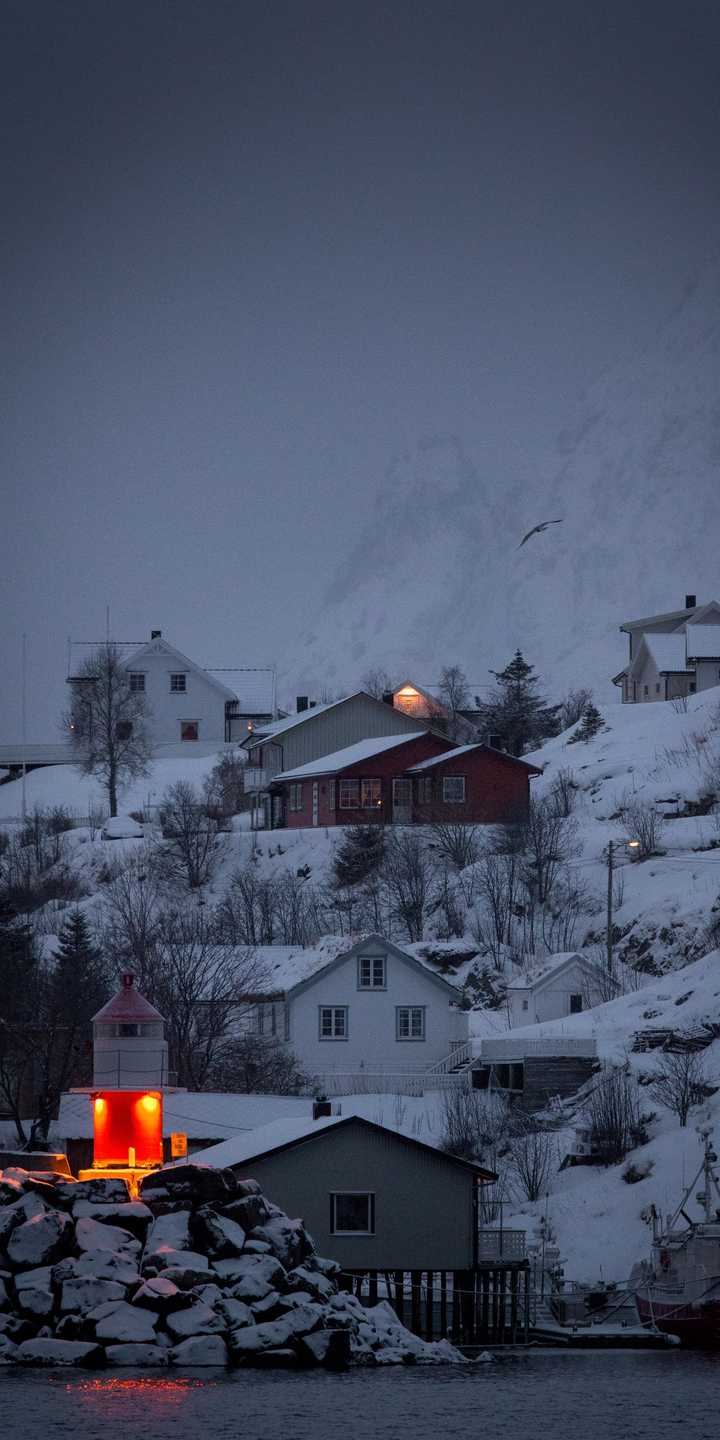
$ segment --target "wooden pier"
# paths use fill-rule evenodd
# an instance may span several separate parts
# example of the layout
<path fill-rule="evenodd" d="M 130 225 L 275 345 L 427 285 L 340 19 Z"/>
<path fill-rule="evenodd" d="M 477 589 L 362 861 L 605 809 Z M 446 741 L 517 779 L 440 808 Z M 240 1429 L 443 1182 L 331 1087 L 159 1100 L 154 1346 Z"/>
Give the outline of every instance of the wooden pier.
<path fill-rule="evenodd" d="M 511 1260 L 479 1261 L 473 1268 L 461 1271 L 384 1271 L 370 1270 L 346 1272 L 340 1283 L 365 1303 L 373 1305 L 383 1298 L 390 1303 L 402 1324 L 425 1340 L 449 1339 L 459 1346 L 507 1345 L 528 1344 L 530 1329 L 530 1270 L 527 1258 Z"/>

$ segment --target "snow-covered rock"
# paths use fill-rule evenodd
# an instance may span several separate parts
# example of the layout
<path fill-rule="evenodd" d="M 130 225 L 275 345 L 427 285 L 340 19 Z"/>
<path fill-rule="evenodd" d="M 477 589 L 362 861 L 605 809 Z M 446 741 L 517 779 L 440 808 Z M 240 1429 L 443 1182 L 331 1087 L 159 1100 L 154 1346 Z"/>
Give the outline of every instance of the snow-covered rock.
<path fill-rule="evenodd" d="M 95 1321 L 95 1332 L 97 1340 L 104 1343 L 134 1343 L 153 1342 L 157 1318 L 152 1312 L 131 1305 L 123 1301 L 118 1301 L 99 1306 L 89 1312 L 87 1318 Z"/>
<path fill-rule="evenodd" d="M 144 839 L 143 827 L 129 816 L 121 815 L 120 816 L 110 817 L 104 822 L 101 832 L 102 839 L 107 840 L 130 839 Z"/>
<path fill-rule="evenodd" d="M 6 1250 L 9 1262 L 17 1269 L 26 1269 L 51 1264 L 67 1252 L 73 1240 L 73 1227 L 69 1216 L 61 1211 L 45 1211 L 17 1226 L 13 1231 L 7 1244 Z"/>
<path fill-rule="evenodd" d="M 61 1340 L 46 1337 L 24 1340 L 18 1347 L 14 1358 L 19 1364 L 47 1367 L 92 1366 L 103 1365 L 105 1357 L 101 1345 L 86 1342 Z"/>
<path fill-rule="evenodd" d="M 61 1287 L 60 1309 L 61 1313 L 85 1313 L 104 1303 L 123 1300 L 126 1293 L 126 1286 L 115 1281 L 88 1276 L 65 1280 Z"/>
<path fill-rule="evenodd" d="M 196 1335 L 221 1333 L 227 1328 L 225 1318 L 216 1312 L 209 1306 L 201 1302 L 180 1310 L 175 1311 L 168 1315 L 166 1322 L 167 1330 L 178 1341 Z"/>
<path fill-rule="evenodd" d="M 171 1310 L 183 1307 L 188 1303 L 188 1296 L 163 1275 L 144 1280 L 132 1297 L 132 1303 L 142 1308 L 164 1314 Z"/>
<path fill-rule="evenodd" d="M 75 1231 L 76 1246 L 81 1251 L 110 1251 L 132 1255 L 139 1255 L 141 1248 L 141 1243 L 131 1232 L 120 1227 L 85 1217 L 77 1220 Z"/>
<path fill-rule="evenodd" d="M 193 1241 L 211 1257 L 225 1258 L 242 1255 L 247 1234 L 236 1221 L 218 1213 L 210 1207 L 203 1207 L 193 1215 L 192 1226 Z"/>
<path fill-rule="evenodd" d="M 168 1365 L 168 1354 L 166 1349 L 155 1343 L 126 1342 L 107 1346 L 105 1352 L 107 1364 L 113 1367 L 131 1367 L 141 1369 Z"/>
<path fill-rule="evenodd" d="M 228 1350 L 224 1339 L 219 1335 L 202 1335 L 191 1337 L 181 1342 L 168 1352 L 170 1365 L 194 1367 L 225 1367 L 228 1363 Z"/>

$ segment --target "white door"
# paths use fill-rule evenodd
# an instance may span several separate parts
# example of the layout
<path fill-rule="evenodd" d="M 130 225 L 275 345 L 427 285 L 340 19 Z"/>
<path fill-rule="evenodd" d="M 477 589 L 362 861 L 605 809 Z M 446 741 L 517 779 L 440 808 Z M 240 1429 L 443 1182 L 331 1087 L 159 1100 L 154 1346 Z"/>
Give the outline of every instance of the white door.
<path fill-rule="evenodd" d="M 412 782 L 409 778 L 401 777 L 394 777 L 392 784 L 392 817 L 394 823 L 409 824 L 412 818 Z"/>
<path fill-rule="evenodd" d="M 319 819 L 319 782 L 315 781 L 314 780 L 312 788 L 312 825 L 317 827 Z"/>

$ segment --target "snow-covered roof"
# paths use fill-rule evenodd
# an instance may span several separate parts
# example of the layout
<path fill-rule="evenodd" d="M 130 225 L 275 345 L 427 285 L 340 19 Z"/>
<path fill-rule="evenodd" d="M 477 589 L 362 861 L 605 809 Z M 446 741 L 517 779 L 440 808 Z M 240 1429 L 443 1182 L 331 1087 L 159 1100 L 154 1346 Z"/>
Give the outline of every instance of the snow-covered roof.
<path fill-rule="evenodd" d="M 685 636 L 683 632 L 659 633 L 646 632 L 642 638 L 659 672 L 681 672 L 687 669 Z"/>
<path fill-rule="evenodd" d="M 591 962 L 578 952 L 559 952 L 549 956 L 545 960 L 534 966 L 509 982 L 507 990 L 524 990 L 531 989 L 546 982 L 564 968 L 572 961 L 576 961 L 590 969 Z"/>
<path fill-rule="evenodd" d="M 339 701 L 335 701 L 313 706 L 304 711 L 286 718 L 258 726 L 246 743 L 250 745 L 253 741 L 272 740 L 298 725 L 302 724 L 346 701 L 355 697 L 348 696 Z M 364 692 L 354 692 L 359 695 Z"/>
<path fill-rule="evenodd" d="M 217 669 L 209 668 L 204 672 L 225 686 L 232 689 L 237 698 L 241 713 L 251 716 L 258 715 L 272 715 L 275 703 L 274 697 L 273 674 L 270 669 Z"/>
<path fill-rule="evenodd" d="M 428 731 L 421 731 L 363 740 L 289 771 L 283 772 L 273 777 L 273 784 L 281 781 L 298 780 L 315 775 L 336 773 L 398 746 L 423 737 Z"/>
<path fill-rule="evenodd" d="M 184 1132 L 190 1140 L 218 1140 L 240 1135 L 285 1117 L 310 1117 L 313 1103 L 308 1097 L 207 1092 L 198 1093 L 180 1090 L 173 1092 L 165 1092 L 163 1102 L 163 1135 L 167 1137 L 174 1132 Z M 89 1092 L 65 1092 L 61 1097 L 58 1118 L 53 1125 L 53 1135 L 64 1141 L 68 1139 L 91 1138 L 93 1133 L 92 1113 Z"/>
<path fill-rule="evenodd" d="M 261 976 L 262 992 L 268 995 L 285 993 L 295 985 L 309 978 L 353 947 L 357 937 L 327 936 L 318 941 L 317 945 L 311 948 L 277 945 L 255 947 L 254 954 Z"/>
<path fill-rule="evenodd" d="M 135 989 L 133 975 L 128 972 L 122 976 L 122 988 L 93 1016 L 93 1023 L 100 1021 L 134 1022 L 151 1021 L 162 1021 L 163 1017 L 147 999 Z"/>
<path fill-rule="evenodd" d="M 694 625 L 688 624 L 686 628 L 686 641 L 687 657 L 720 659 L 720 625 L 710 624 L 704 624 Z"/>
<path fill-rule="evenodd" d="M 526 761 L 482 743 L 470 743 L 442 753 L 420 762 L 408 768 L 408 773 L 414 773 L 421 772 L 449 761 L 454 761 L 460 757 L 471 752 L 481 750 L 495 754 L 512 763 L 522 765 L 535 773 L 541 773 L 538 768 Z"/>

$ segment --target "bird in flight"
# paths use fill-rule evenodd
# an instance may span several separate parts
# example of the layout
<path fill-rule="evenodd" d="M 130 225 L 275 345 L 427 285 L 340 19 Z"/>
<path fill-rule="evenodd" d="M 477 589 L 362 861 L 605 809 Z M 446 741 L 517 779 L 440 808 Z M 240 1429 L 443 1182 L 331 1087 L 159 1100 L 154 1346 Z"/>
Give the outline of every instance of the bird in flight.
<path fill-rule="evenodd" d="M 527 532 L 523 537 L 520 543 L 516 548 L 521 548 L 535 533 L 541 533 L 551 525 L 563 523 L 562 519 L 558 519 L 539 523 Z"/>

